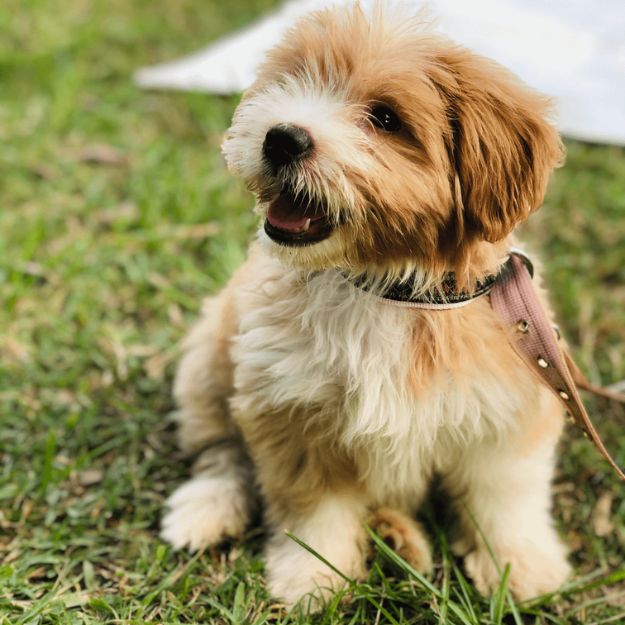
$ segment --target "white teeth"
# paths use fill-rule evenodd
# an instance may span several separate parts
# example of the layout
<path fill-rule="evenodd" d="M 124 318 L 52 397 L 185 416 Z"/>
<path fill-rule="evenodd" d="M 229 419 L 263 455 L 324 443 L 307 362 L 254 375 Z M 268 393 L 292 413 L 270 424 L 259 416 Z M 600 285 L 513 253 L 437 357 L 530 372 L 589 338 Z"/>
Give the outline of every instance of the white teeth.
<path fill-rule="evenodd" d="M 310 227 L 311 219 L 309 218 L 307 218 L 301 229 L 302 232 L 306 232 L 309 228 Z"/>

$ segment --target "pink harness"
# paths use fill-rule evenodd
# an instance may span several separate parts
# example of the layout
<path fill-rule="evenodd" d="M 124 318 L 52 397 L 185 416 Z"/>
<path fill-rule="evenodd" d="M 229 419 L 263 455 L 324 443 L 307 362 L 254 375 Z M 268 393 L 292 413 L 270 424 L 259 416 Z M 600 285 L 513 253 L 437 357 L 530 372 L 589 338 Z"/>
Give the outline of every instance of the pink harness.
<path fill-rule="evenodd" d="M 446 310 L 463 306 L 480 297 L 489 296 L 491 305 L 505 330 L 509 340 L 516 352 L 538 379 L 550 389 L 564 406 L 571 421 L 582 429 L 585 436 L 593 442 L 599 451 L 615 470 L 621 479 L 625 481 L 625 474 L 606 449 L 590 419 L 578 391 L 578 387 L 602 396 L 625 403 L 625 395 L 595 386 L 589 383 L 575 364 L 571 356 L 559 342 L 560 338 L 559 331 L 551 323 L 532 283 L 533 268 L 530 260 L 522 251 L 513 249 L 498 276 L 489 276 L 486 283 L 479 285 L 478 292 L 471 294 L 456 294 L 456 301 L 439 301 L 439 294 L 419 299 L 410 297 L 404 287 L 395 288 L 380 297 L 395 305 L 427 310 Z"/>
<path fill-rule="evenodd" d="M 533 286 L 529 268 L 518 253 L 512 251 L 510 269 L 504 272 L 494 285 L 490 293 L 491 306 L 498 316 L 507 332 L 511 345 L 530 369 L 556 396 L 564 406 L 572 422 L 582 429 L 585 435 L 590 438 L 599 451 L 615 470 L 621 479 L 625 481 L 625 474 L 607 450 L 592 423 L 579 394 L 577 385 L 607 397 L 623 401 L 625 397 L 596 388 L 589 384 L 578 369 L 569 353 L 559 345 L 559 332 L 551 324 Z"/>

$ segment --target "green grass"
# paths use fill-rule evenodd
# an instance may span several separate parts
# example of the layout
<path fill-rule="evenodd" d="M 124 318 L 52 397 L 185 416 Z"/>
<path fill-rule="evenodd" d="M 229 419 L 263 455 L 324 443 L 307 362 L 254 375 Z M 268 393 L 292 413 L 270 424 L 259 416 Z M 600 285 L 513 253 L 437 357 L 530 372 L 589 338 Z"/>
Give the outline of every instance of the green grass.
<path fill-rule="evenodd" d="M 264 11 L 274 0 L 174 1 L 157 3 L 146 0 L 4 0 L 0 6 L 0 510 L 0 623 L 305 623 L 303 617 L 286 615 L 270 600 L 263 585 L 260 530 L 252 529 L 243 544 L 194 556 L 173 552 L 156 536 L 163 499 L 189 470 L 174 448 L 170 388 L 178 342 L 197 313 L 201 297 L 219 288 L 243 257 L 253 227 L 252 198 L 226 173 L 217 147 L 237 100 L 202 95 L 146 93 L 133 88 L 130 77 L 136 67 L 190 52 Z M 625 621 L 625 505 L 622 487 L 593 448 L 574 430 L 566 434 L 555 488 L 557 517 L 572 554 L 578 577 L 559 595 L 515 607 L 503 586 L 490 602 L 477 596 L 445 544 L 446 512 L 433 501 L 425 511 L 425 521 L 434 539 L 437 567 L 433 580 L 424 580 L 380 543 L 373 551 L 370 579 L 349 589 L 350 601 L 336 601 L 314 620 L 319 623 L 616 623 Z M 545 260 L 547 277 L 564 329 L 583 368 L 593 380 L 607 382 L 625 378 L 625 154 L 623 150 L 570 143 L 568 163 L 554 178 L 546 204 L 525 229 L 525 236 Z M 590 402 L 599 427 L 621 464 L 625 464 L 624 410 L 605 402 Z M 610 508 L 602 536 L 595 511 Z"/>

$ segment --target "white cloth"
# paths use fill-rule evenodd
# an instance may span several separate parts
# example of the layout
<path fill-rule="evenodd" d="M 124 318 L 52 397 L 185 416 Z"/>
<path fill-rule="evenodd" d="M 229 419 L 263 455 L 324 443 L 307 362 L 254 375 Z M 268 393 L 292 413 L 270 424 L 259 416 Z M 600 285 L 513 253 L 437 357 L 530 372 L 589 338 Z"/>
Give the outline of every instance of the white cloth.
<path fill-rule="evenodd" d="M 437 19 L 435 28 L 460 43 L 507 66 L 530 85 L 555 98 L 558 110 L 558 124 L 564 135 L 593 142 L 625 145 L 625 0 L 430 0 L 426 5 L 431 16 Z M 299 15 L 321 6 L 340 3 L 332 0 L 292 0 L 277 11 L 241 32 L 226 37 L 195 54 L 176 61 L 139 70 L 135 77 L 137 84 L 145 88 L 192 90 L 223 94 L 238 92 L 250 85 L 263 55 Z M 403 4 L 414 3 L 415 7 L 423 5 L 419 0 L 406 0 Z"/>

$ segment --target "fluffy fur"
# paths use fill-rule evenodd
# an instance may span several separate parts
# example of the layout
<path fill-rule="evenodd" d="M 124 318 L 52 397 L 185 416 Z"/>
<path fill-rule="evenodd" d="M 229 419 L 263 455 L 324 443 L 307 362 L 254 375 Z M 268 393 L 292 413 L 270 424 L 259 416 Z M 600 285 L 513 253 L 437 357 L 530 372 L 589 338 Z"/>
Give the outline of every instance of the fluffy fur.
<path fill-rule="evenodd" d="M 425 536 L 413 519 L 433 474 L 440 475 L 460 518 L 458 549 L 478 589 L 486 594 L 496 586 L 504 564 L 511 564 L 509 587 L 521 599 L 556 589 L 569 574 L 565 554 L 550 517 L 550 486 L 555 448 L 563 423 L 561 409 L 515 354 L 485 298 L 449 311 L 414 310 L 392 305 L 354 286 L 345 276 L 360 275 L 380 284 L 416 273 L 416 290 L 434 287 L 451 270 L 463 286 L 496 269 L 505 259 L 513 228 L 541 205 L 549 174 L 563 156 L 558 135 L 548 121 L 549 103 L 501 67 L 425 30 L 420 19 L 376 6 L 370 14 L 356 7 L 321 11 L 303 19 L 269 55 L 251 89 L 244 96 L 223 147 L 229 165 L 257 195 L 260 216 L 286 185 L 322 204 L 334 228 L 328 239 L 297 248 L 275 244 L 261 229 L 248 258 L 220 295 L 207 304 L 203 317 L 186 342 L 176 384 L 182 448 L 201 453 L 193 479 L 173 493 L 162 533 L 175 547 L 199 548 L 242 533 L 260 496 L 270 535 L 265 555 L 270 593 L 291 605 L 304 599 L 312 608 L 342 583 L 337 575 L 283 534 L 288 528 L 352 578 L 363 575 L 366 546 L 363 524 L 370 513 L 404 556 L 425 572 L 432 566 Z M 281 122 L 304 127 L 314 139 L 313 155 L 274 172 L 268 165 L 261 150 L 267 130 Z M 370 109 L 381 102 L 397 113 L 402 123 L 400 132 L 388 133 L 371 124 Z"/>

